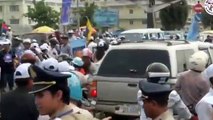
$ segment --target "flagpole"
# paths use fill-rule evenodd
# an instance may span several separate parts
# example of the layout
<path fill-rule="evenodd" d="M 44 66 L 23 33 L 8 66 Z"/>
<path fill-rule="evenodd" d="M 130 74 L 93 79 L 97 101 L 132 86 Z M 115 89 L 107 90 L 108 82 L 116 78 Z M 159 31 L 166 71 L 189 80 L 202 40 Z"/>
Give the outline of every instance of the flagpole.
<path fill-rule="evenodd" d="M 80 26 L 80 15 L 79 11 L 80 13 L 79 8 L 79 0 L 77 0 L 77 9 L 78 13 L 77 18 L 77 27 L 79 30 Z"/>

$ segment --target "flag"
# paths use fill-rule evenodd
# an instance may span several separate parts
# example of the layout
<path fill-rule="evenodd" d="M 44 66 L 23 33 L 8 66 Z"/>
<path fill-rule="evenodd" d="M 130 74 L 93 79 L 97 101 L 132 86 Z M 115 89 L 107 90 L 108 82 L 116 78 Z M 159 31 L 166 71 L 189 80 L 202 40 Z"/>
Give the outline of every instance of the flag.
<path fill-rule="evenodd" d="M 61 24 L 64 25 L 69 25 L 70 23 L 70 18 L 71 8 L 71 4 L 72 0 L 63 0 L 62 3 L 61 18 Z"/>
<path fill-rule="evenodd" d="M 4 21 L 1 26 L 1 31 L 2 33 L 6 33 L 8 30 L 8 26 Z"/>
<path fill-rule="evenodd" d="M 86 30 L 87 28 L 87 40 L 89 41 L 90 40 L 94 30 L 91 23 L 89 19 L 87 18 L 86 28 L 87 26 Z"/>
<path fill-rule="evenodd" d="M 199 31 L 200 27 L 199 28 L 199 23 L 201 20 L 201 14 L 195 14 L 192 20 L 192 22 L 189 30 L 187 36 L 187 40 L 190 41 L 194 41 L 198 40 L 199 35 Z"/>

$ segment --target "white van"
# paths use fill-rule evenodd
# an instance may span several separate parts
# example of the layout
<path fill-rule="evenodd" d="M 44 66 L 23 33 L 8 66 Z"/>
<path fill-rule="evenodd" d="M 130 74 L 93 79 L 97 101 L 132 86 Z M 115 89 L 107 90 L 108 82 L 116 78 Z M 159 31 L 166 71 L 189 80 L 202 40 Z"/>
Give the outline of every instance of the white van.
<path fill-rule="evenodd" d="M 133 29 L 125 31 L 120 34 L 120 36 L 124 36 L 126 40 L 131 41 L 135 42 L 134 41 L 150 40 L 163 40 L 164 38 L 164 31 L 163 31 L 159 28 L 148 28 L 146 29 Z"/>

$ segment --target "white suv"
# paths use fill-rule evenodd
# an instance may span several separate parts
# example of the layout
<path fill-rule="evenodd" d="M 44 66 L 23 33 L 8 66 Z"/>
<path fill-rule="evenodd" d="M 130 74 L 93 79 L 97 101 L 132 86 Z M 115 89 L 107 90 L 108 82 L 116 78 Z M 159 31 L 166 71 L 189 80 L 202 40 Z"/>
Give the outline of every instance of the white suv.
<path fill-rule="evenodd" d="M 177 74 L 184 71 L 188 69 L 188 59 L 193 53 L 199 49 L 197 44 L 193 44 L 183 41 L 159 41 L 161 42 L 153 41 L 146 41 L 148 42 L 136 43 L 126 43 L 119 45 L 110 47 L 110 48 L 104 57 L 98 71 L 91 88 L 92 93 L 98 93 L 91 95 L 92 99 L 96 101 L 95 107 L 97 111 L 100 111 L 113 114 L 127 116 L 132 116 L 136 117 L 140 115 L 140 109 L 137 103 L 137 98 L 138 84 L 140 80 L 145 80 L 145 71 L 148 65 L 154 62 L 160 62 L 164 64 L 169 68 L 171 72 L 171 76 L 168 83 L 175 84 L 177 78 Z"/>

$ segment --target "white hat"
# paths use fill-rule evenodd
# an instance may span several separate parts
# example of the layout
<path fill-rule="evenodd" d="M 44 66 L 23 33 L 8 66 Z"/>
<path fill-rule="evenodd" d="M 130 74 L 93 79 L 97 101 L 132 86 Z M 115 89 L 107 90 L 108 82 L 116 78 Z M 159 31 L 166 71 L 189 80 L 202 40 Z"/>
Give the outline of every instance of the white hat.
<path fill-rule="evenodd" d="M 32 50 L 25 50 L 23 54 L 29 54 L 36 55 Z"/>
<path fill-rule="evenodd" d="M 56 72 L 57 72 L 59 68 L 59 64 L 57 60 L 53 58 L 49 58 L 47 59 L 43 61 L 42 61 L 41 65 L 42 63 L 42 68 L 49 71 Z"/>
<path fill-rule="evenodd" d="M 211 64 L 211 65 L 207 67 L 205 71 L 206 73 L 207 80 L 209 80 L 212 76 L 213 78 L 213 64 Z"/>
<path fill-rule="evenodd" d="M 68 33 L 74 33 L 74 31 L 73 30 L 69 30 Z"/>
<path fill-rule="evenodd" d="M 29 75 L 28 69 L 31 64 L 29 63 L 24 63 L 20 65 L 16 68 L 15 74 L 14 72 L 15 79 L 21 79 L 30 78 L 30 73 Z"/>
<path fill-rule="evenodd" d="M 33 48 L 39 48 L 39 44 L 37 43 L 32 43 L 31 46 Z"/>
<path fill-rule="evenodd" d="M 48 46 L 47 46 L 43 44 L 43 45 L 40 46 L 40 49 L 43 50 L 48 50 Z"/>
<path fill-rule="evenodd" d="M 23 43 L 31 43 L 31 41 L 28 37 L 27 39 L 25 39 L 24 38 Z"/>
<path fill-rule="evenodd" d="M 77 57 L 75 57 L 72 61 L 73 64 L 79 66 L 80 67 L 84 65 L 84 63 L 82 59 L 83 58 Z"/>
<path fill-rule="evenodd" d="M 87 56 L 91 58 L 92 58 L 92 54 L 93 54 L 91 50 L 88 48 L 84 48 L 83 51 L 83 56 Z"/>
<path fill-rule="evenodd" d="M 5 39 L 2 43 L 3 45 L 7 45 L 12 43 L 11 42 L 9 39 Z"/>
<path fill-rule="evenodd" d="M 63 61 L 59 63 L 59 72 L 69 72 L 74 70 L 76 69 L 72 66 L 66 61 Z"/>

